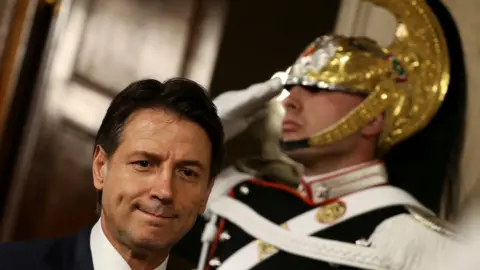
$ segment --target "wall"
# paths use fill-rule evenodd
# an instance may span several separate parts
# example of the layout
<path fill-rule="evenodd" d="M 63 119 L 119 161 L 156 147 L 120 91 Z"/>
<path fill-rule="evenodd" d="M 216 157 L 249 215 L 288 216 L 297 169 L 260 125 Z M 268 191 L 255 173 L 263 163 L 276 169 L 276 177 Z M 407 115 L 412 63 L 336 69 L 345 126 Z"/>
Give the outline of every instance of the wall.
<path fill-rule="evenodd" d="M 464 50 L 468 75 L 467 126 L 464 149 L 461 166 L 462 176 L 462 182 L 460 190 L 460 206 L 463 207 L 467 202 L 471 196 L 480 196 L 480 166 L 478 166 L 480 159 L 480 144 L 477 140 L 480 135 L 480 125 L 478 125 L 478 120 L 480 116 L 480 93 L 478 90 L 480 87 L 480 77 L 476 75 L 476 71 L 480 69 L 480 37 L 477 30 L 480 29 L 480 18 L 477 13 L 480 9 L 480 2 L 476 0 L 464 0 L 460 1 L 452 0 L 444 0 L 444 2 L 450 10 L 458 24 L 464 45 Z"/>

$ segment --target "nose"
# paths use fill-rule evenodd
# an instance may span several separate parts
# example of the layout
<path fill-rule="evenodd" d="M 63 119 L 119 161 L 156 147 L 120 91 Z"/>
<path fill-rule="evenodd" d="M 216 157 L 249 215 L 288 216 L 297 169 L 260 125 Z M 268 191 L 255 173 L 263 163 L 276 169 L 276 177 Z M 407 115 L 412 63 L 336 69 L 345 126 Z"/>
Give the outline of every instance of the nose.
<path fill-rule="evenodd" d="M 170 203 L 173 199 L 173 185 L 174 177 L 173 170 L 167 166 L 162 166 L 158 171 L 151 189 L 151 196 L 165 203 Z"/>
<path fill-rule="evenodd" d="M 291 88 L 289 92 L 290 92 L 288 96 L 284 99 L 283 104 L 286 110 L 301 110 L 302 108 L 302 99 L 303 95 L 301 87 L 295 86 Z"/>

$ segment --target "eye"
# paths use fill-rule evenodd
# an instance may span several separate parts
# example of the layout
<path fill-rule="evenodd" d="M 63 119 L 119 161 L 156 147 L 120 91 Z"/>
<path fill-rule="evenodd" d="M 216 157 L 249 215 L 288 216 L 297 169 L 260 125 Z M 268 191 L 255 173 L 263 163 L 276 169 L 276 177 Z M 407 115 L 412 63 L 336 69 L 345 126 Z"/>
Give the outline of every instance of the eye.
<path fill-rule="evenodd" d="M 151 168 L 151 163 L 149 161 L 145 160 L 138 160 L 140 161 L 136 161 L 132 163 L 134 165 L 135 169 L 140 170 L 145 170 L 149 168 L 150 166 Z"/>
<path fill-rule="evenodd" d="M 196 178 L 200 175 L 197 172 L 191 169 L 187 168 L 182 168 L 178 170 L 180 171 L 179 172 L 182 177 L 190 179 L 192 178 Z"/>
<path fill-rule="evenodd" d="M 140 160 L 142 161 L 138 161 L 137 164 L 142 167 L 147 167 L 151 164 L 149 162 L 145 160 Z"/>
<path fill-rule="evenodd" d="M 135 163 L 140 166 L 145 168 L 149 166 L 150 166 L 150 162 L 149 162 L 146 160 L 140 160 L 136 162 Z"/>

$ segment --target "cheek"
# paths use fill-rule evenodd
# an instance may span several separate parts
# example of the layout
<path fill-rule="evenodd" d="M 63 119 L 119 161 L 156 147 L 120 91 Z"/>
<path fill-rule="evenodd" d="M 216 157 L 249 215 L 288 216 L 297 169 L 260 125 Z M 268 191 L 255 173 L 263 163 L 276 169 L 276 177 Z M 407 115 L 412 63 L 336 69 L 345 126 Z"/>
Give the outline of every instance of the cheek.
<path fill-rule="evenodd" d="M 348 104 L 345 103 L 345 100 L 341 100 L 337 101 L 336 100 L 324 99 L 318 100 L 312 99 L 308 104 L 305 117 L 307 120 L 309 132 L 317 132 L 321 130 L 329 127 L 335 124 L 351 112 L 355 107 L 354 105 L 347 102 Z"/>
<path fill-rule="evenodd" d="M 309 133 L 315 133 L 325 128 L 326 128 L 335 123 L 342 117 L 340 114 L 332 104 L 324 101 L 325 102 L 318 102 L 316 103 L 312 102 L 306 111 L 305 119 L 307 120 L 307 128 Z"/>
<path fill-rule="evenodd" d="M 206 188 L 198 186 L 182 186 L 177 189 L 177 202 L 184 212 L 190 215 L 194 215 L 198 214 L 199 209 L 203 206 L 201 205 L 207 201 L 208 192 Z"/>
<path fill-rule="evenodd" d="M 115 171 L 113 170 L 116 174 L 109 175 L 108 181 L 105 183 L 104 190 L 104 196 L 112 206 L 116 208 L 130 205 L 131 201 L 141 193 L 142 187 L 140 179 L 132 173 L 132 172 L 125 168 L 122 168 Z"/>

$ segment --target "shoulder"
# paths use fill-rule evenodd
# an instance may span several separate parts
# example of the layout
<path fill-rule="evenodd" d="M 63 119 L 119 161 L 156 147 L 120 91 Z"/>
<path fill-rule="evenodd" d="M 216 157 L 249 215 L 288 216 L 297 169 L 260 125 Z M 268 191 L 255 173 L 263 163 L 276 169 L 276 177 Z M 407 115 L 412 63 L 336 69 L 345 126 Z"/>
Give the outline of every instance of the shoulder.
<path fill-rule="evenodd" d="M 41 240 L 25 241 L 0 243 L 0 258 L 6 257 L 10 254 L 23 253 L 32 253 L 38 254 L 39 251 L 46 250 L 58 239 L 43 239 Z"/>
<path fill-rule="evenodd" d="M 43 240 L 28 241 L 16 242 L 9 242 L 0 244 L 0 269 L 8 269 L 13 267 L 18 268 L 24 267 L 31 266 L 38 264 L 42 261 L 45 255 L 55 241 L 54 239 L 47 239 Z"/>
<path fill-rule="evenodd" d="M 372 247 L 376 248 L 392 260 L 396 267 L 393 269 L 426 269 L 425 267 L 432 267 L 432 263 L 436 263 L 445 250 L 458 246 L 459 244 L 455 234 L 453 233 L 452 226 L 438 218 L 421 211 L 409 209 L 409 213 L 395 216 L 383 221 L 375 230 L 370 239 Z"/>
<path fill-rule="evenodd" d="M 73 236 L 54 238 L 27 241 L 0 243 L 0 269 L 30 269 L 33 267 L 36 269 L 43 269 L 38 267 L 45 264 L 50 265 L 58 265 L 60 262 L 65 263 L 73 260 L 79 234 Z"/>

